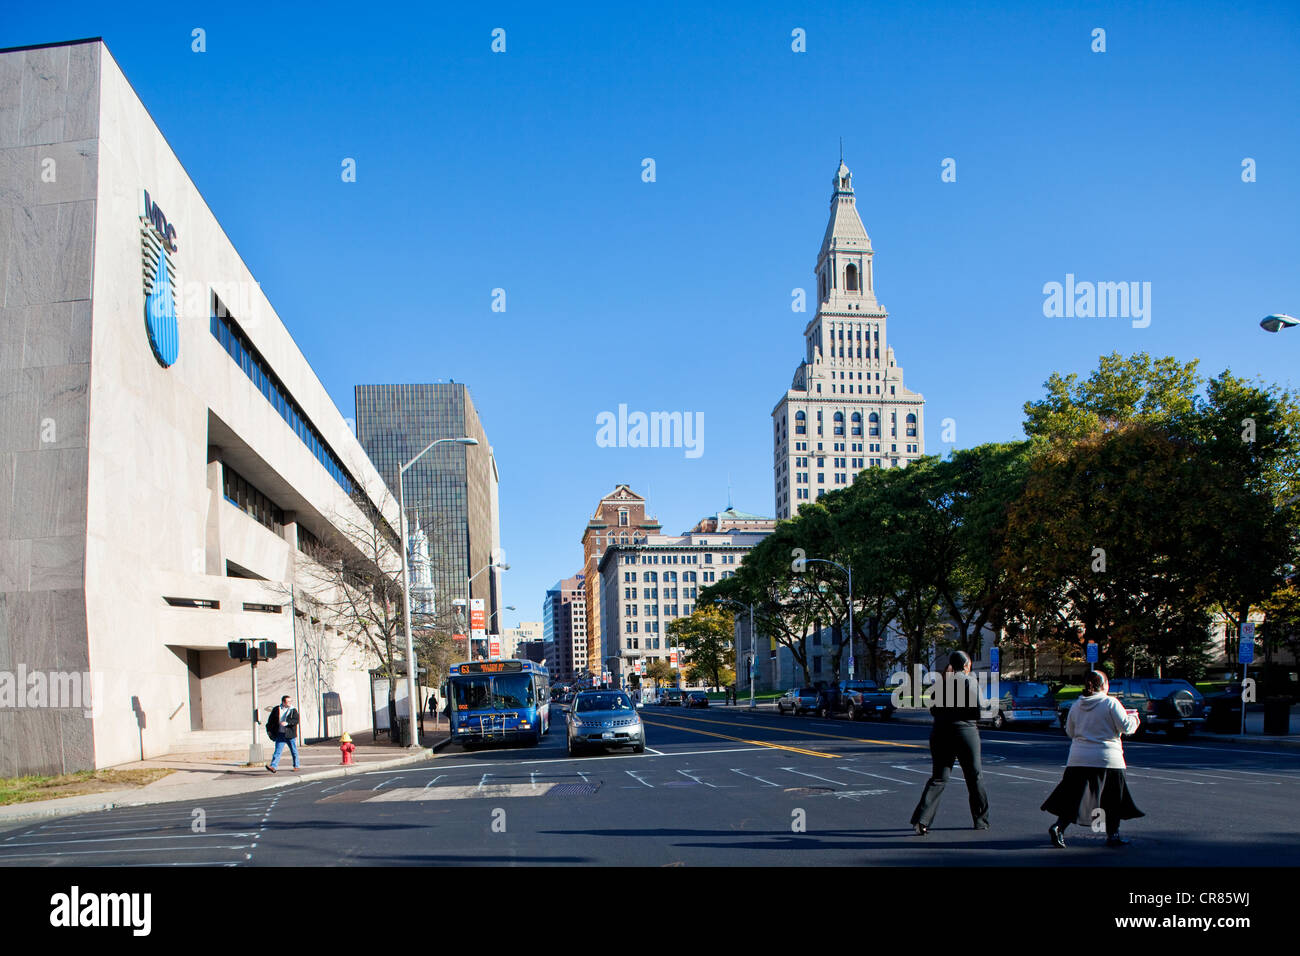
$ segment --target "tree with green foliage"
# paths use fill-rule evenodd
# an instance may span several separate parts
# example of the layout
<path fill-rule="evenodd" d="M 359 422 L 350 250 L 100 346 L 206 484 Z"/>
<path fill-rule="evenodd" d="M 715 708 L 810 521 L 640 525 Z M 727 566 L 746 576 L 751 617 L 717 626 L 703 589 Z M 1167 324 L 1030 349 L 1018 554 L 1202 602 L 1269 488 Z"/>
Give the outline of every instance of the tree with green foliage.
<path fill-rule="evenodd" d="M 657 687 L 663 684 L 676 683 L 678 671 L 670 665 L 668 661 L 662 658 L 652 658 L 646 666 L 646 677 L 650 678 Z"/>
<path fill-rule="evenodd" d="M 797 520 L 779 522 L 775 531 L 750 551 L 732 577 L 716 582 L 700 591 L 697 607 L 706 607 L 725 598 L 754 607 L 756 631 L 788 650 L 796 664 L 803 671 L 805 684 L 811 682 L 808 664 L 808 641 L 816 625 L 817 604 L 807 590 L 802 575 L 793 572 L 793 554 L 798 547 Z"/>
<path fill-rule="evenodd" d="M 667 626 L 667 634 L 673 643 L 683 648 L 688 658 L 691 678 L 696 681 L 702 677 L 714 688 L 723 686 L 724 673 L 735 664 L 732 617 L 716 607 L 698 607 L 690 616 L 672 619 Z"/>

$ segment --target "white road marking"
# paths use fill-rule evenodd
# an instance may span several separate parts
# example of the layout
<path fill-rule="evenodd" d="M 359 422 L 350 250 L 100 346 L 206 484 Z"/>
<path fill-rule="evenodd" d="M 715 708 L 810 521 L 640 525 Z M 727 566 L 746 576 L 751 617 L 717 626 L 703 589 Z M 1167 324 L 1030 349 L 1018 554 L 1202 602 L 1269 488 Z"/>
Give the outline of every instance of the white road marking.
<path fill-rule="evenodd" d="M 425 789 L 432 787 L 438 780 L 443 778 L 446 774 L 441 774 L 432 778 L 429 783 L 425 785 Z"/>
<path fill-rule="evenodd" d="M 477 790 L 481 791 L 486 783 L 488 778 L 492 775 L 489 773 L 484 773 L 482 777 L 478 786 Z"/>
<path fill-rule="evenodd" d="M 383 787 L 395 782 L 401 778 L 399 777 L 395 777 L 390 780 L 384 781 L 372 788 L 372 791 L 377 791 Z"/>
<path fill-rule="evenodd" d="M 1275 776 L 1294 781 L 1300 779 L 1297 775 L 1288 773 L 1263 772 L 1243 770 L 1232 768 L 1215 768 L 1224 773 L 1239 774 L 1254 776 Z"/>
<path fill-rule="evenodd" d="M 1009 774 L 998 771 L 992 771 L 985 768 L 981 768 L 981 774 L 1005 776 L 1014 779 L 1042 784 L 1049 781 L 1045 781 L 1040 778 L 1032 778 Z"/>
<path fill-rule="evenodd" d="M 745 772 L 735 768 L 730 768 L 731 771 L 739 774 L 759 781 L 770 786 L 777 787 L 780 785 L 757 776 L 745 773 Z"/>
<path fill-rule="evenodd" d="M 702 780 L 687 771 L 681 770 L 677 770 L 678 773 L 689 778 L 698 784 L 702 784 L 711 788 L 717 789 L 718 787 L 712 784 Z"/>
<path fill-rule="evenodd" d="M 891 765 L 892 768 L 906 772 L 910 772 L 920 774 L 929 777 L 931 773 L 928 771 L 921 771 L 912 769 L 912 768 L 901 765 Z"/>
<path fill-rule="evenodd" d="M 914 781 L 903 780 L 882 775 L 859 771 L 843 766 L 837 766 L 837 770 L 863 775 L 876 778 L 883 779 L 907 785 L 914 785 Z"/>
<path fill-rule="evenodd" d="M 659 756 L 664 756 L 665 753 L 654 749 L 647 746 L 646 751 L 652 754 Z"/>
<path fill-rule="evenodd" d="M 653 785 L 644 780 L 640 775 L 632 771 L 624 771 L 630 776 L 646 787 L 653 788 Z"/>
<path fill-rule="evenodd" d="M 224 838 L 253 837 L 253 832 L 239 832 L 235 833 L 189 833 L 166 836 L 87 838 L 33 842 L 25 842 L 9 844 L 13 847 L 29 847 L 84 843 L 120 842 L 127 840 L 172 840 L 214 838 L 219 837 Z M 184 847 L 175 847 L 179 850 Z"/>
<path fill-rule="evenodd" d="M 31 854 L 4 855 L 3 859 L 46 859 L 71 856 L 98 855 L 135 852 L 176 852 L 190 849 L 183 847 L 123 847 L 111 849 Z M 194 847 L 198 850 L 222 850 L 229 849 L 234 850 L 249 849 L 250 844 L 239 845 Z M 251 859 L 251 854 L 247 854 L 246 858 Z"/>
<path fill-rule="evenodd" d="M 1145 768 L 1141 771 L 1135 772 L 1135 769 L 1130 767 L 1125 770 L 1126 775 L 1132 775 L 1140 778 L 1161 780 L 1169 782 L 1174 782 L 1198 785 L 1216 785 L 1210 781 L 1187 780 L 1178 778 L 1162 776 L 1145 772 Z"/>
<path fill-rule="evenodd" d="M 833 780 L 815 775 L 802 772 L 790 767 L 782 767 L 783 770 L 800 775 L 820 780 L 841 786 L 847 786 L 847 784 L 843 782 Z"/>

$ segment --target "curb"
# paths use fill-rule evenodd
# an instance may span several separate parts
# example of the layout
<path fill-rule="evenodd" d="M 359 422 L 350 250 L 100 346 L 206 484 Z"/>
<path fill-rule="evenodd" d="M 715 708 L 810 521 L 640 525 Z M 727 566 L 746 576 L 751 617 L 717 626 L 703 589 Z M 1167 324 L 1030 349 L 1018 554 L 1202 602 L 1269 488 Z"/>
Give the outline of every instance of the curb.
<path fill-rule="evenodd" d="M 366 764 L 357 764 L 347 767 L 339 766 L 334 768 L 278 779 L 273 776 L 265 778 L 252 778 L 265 781 L 260 785 L 222 795 L 233 796 L 290 786 L 297 784 L 394 768 L 427 760 L 435 753 L 446 747 L 452 741 L 448 738 L 429 748 L 422 748 L 420 753 Z M 80 806 L 40 807 L 38 801 L 15 805 L 21 807 L 33 806 L 33 810 L 9 814 L 0 807 L 0 829 L 32 820 L 90 813 L 122 808 L 154 805 L 185 801 L 195 798 L 180 796 L 155 799 L 133 799 L 126 797 Z"/>

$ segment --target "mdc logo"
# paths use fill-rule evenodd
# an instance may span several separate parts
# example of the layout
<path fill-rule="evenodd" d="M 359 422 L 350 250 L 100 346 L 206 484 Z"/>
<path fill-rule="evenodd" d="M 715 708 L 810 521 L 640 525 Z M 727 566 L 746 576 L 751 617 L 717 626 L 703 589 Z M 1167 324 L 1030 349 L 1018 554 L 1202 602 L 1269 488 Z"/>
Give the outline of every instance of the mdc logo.
<path fill-rule="evenodd" d="M 178 318 L 176 310 L 174 253 L 179 249 L 175 241 L 176 230 L 167 220 L 159 206 L 153 202 L 146 189 L 144 193 L 144 213 L 141 217 L 144 271 L 145 323 L 151 348 L 157 359 L 164 367 L 169 367 L 176 361 L 179 349 Z"/>

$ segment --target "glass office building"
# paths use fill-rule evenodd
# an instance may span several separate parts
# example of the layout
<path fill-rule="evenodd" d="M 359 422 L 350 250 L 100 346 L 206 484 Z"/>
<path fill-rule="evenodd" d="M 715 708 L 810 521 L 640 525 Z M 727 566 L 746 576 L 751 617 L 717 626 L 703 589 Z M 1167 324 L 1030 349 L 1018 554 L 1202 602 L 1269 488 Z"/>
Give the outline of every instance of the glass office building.
<path fill-rule="evenodd" d="M 399 469 L 437 438 L 475 437 L 480 443 L 474 447 L 448 442 L 436 446 L 407 471 L 403 480 L 406 511 L 411 528 L 417 515 L 428 539 L 435 603 L 441 613 L 468 597 L 484 598 L 487 633 L 500 633 L 503 625 L 497 612 L 501 604 L 501 571 L 489 567 L 500 553 L 497 466 L 467 386 L 455 383 L 422 384 L 358 385 L 355 389 L 357 437 L 396 500 Z"/>

